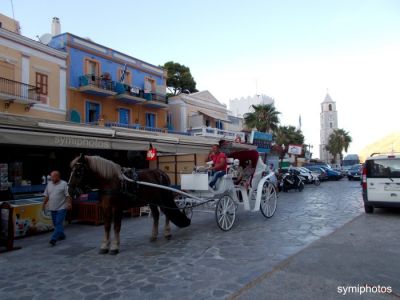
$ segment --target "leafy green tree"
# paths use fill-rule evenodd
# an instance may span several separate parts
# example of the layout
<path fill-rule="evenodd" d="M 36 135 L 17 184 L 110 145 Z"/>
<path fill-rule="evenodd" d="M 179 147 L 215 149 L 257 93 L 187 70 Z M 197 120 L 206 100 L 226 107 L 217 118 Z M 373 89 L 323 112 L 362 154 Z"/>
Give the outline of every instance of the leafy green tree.
<path fill-rule="evenodd" d="M 272 132 L 278 128 L 279 120 L 278 115 L 281 113 L 275 109 L 274 105 L 270 104 L 267 105 L 263 104 L 258 105 L 251 105 L 255 112 L 249 112 L 244 115 L 244 122 L 247 128 L 251 129 L 254 128 L 261 132 Z"/>
<path fill-rule="evenodd" d="M 172 61 L 170 61 L 165 63 L 163 67 L 167 70 L 167 82 L 166 82 L 168 90 L 170 91 L 169 95 L 174 96 L 178 95 L 183 92 L 187 91 L 191 93 L 199 91 L 196 88 L 196 83 L 190 71 L 189 67 L 180 64 Z"/>
<path fill-rule="evenodd" d="M 281 164 L 284 157 L 288 150 L 288 145 L 291 144 L 303 145 L 304 143 L 304 136 L 301 130 L 295 127 L 296 126 L 292 126 L 288 125 L 290 126 L 279 126 L 274 132 L 273 138 L 276 144 L 275 147 L 276 150 L 279 154 L 281 160 Z M 286 148 L 282 148 L 282 145 L 286 146 L 284 147 Z"/>
<path fill-rule="evenodd" d="M 348 132 L 342 129 L 335 129 L 329 137 L 329 139 L 328 143 L 325 148 L 334 158 L 332 161 L 333 164 L 337 155 L 340 155 L 340 158 L 342 161 L 343 155 L 342 153 L 344 149 L 346 153 L 347 151 L 349 146 L 352 141 L 352 139 Z"/>

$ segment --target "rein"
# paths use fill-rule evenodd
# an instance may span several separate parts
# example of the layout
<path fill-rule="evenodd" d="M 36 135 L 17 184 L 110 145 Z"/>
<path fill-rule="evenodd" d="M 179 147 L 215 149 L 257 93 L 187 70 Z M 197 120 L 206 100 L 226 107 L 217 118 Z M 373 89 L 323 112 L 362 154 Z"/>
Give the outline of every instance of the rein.
<path fill-rule="evenodd" d="M 141 185 L 153 187 L 162 189 L 172 191 L 179 194 L 184 195 L 188 197 L 196 200 L 201 201 L 201 203 L 190 205 L 192 206 L 185 206 L 184 208 L 190 208 L 200 206 L 206 203 L 210 202 L 214 200 L 213 198 L 207 199 L 209 200 L 204 201 L 204 199 L 194 196 L 190 194 L 177 189 L 161 185 L 151 183 L 142 181 L 134 180 L 127 177 L 122 172 L 122 175 L 123 179 L 129 182 L 134 183 Z M 176 209 L 174 208 L 173 208 L 161 206 L 157 204 L 157 206 L 170 209 Z M 180 208 L 175 208 L 179 210 L 183 208 Z"/>

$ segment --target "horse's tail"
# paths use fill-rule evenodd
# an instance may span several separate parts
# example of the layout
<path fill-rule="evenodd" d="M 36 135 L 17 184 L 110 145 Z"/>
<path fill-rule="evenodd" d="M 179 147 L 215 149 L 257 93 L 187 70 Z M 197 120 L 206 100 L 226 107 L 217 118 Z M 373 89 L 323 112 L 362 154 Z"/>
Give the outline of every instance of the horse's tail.
<path fill-rule="evenodd" d="M 162 200 L 161 206 L 160 207 L 162 212 L 169 218 L 172 223 L 178 227 L 182 228 L 187 227 L 190 225 L 191 221 L 177 206 L 174 200 L 174 196 L 172 191 L 168 191 L 166 190 L 165 196 Z M 169 186 L 170 184 L 170 180 L 168 176 L 163 172 L 160 169 L 162 180 L 162 184 Z"/>

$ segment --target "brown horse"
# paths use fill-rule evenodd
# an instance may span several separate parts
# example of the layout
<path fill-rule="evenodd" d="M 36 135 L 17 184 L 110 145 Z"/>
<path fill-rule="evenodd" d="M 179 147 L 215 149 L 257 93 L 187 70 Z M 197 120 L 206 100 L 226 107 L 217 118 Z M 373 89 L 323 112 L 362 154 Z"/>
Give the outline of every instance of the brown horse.
<path fill-rule="evenodd" d="M 171 238 L 171 234 L 169 222 L 170 220 L 178 227 L 186 227 L 190 225 L 190 221 L 183 212 L 180 211 L 176 205 L 172 191 L 159 188 L 140 185 L 133 183 L 129 183 L 123 178 L 126 178 L 120 165 L 98 156 L 86 156 L 82 155 L 71 162 L 71 166 L 72 170 L 69 182 L 69 190 L 71 195 L 76 196 L 90 189 L 97 188 L 99 191 L 100 199 L 104 215 L 104 223 L 105 235 L 99 253 L 104 254 L 110 252 L 111 255 L 119 253 L 121 221 L 123 216 L 123 209 L 130 207 L 138 207 L 149 204 L 153 218 L 153 226 L 152 230 L 151 241 L 156 241 L 158 234 L 159 214 L 159 208 L 165 215 L 166 221 L 164 229 L 164 235 L 167 239 Z M 136 181 L 142 181 L 167 186 L 171 185 L 169 178 L 162 170 L 156 169 L 154 170 L 143 170 L 136 173 Z M 112 222 L 114 223 L 114 238 L 111 242 L 110 233 Z M 126 186 L 130 187 L 130 192 L 125 194 Z"/>

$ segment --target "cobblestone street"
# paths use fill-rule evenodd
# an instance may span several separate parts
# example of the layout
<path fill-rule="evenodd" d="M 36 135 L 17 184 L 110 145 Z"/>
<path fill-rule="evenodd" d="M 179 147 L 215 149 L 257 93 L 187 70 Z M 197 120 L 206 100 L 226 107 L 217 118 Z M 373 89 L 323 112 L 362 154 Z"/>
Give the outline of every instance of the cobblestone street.
<path fill-rule="evenodd" d="M 78 224 L 71 224 L 66 227 L 67 239 L 52 247 L 48 243 L 50 233 L 26 238 L 16 241 L 16 246 L 22 246 L 21 250 L 0 254 L 0 295 L 1 299 L 138 299 L 221 299 L 245 296 L 257 281 L 281 263 L 321 238 L 330 234 L 363 213 L 359 182 L 352 182 L 342 180 L 337 182 L 324 182 L 318 187 L 307 185 L 303 192 L 280 193 L 277 210 L 274 216 L 269 219 L 264 218 L 261 213 L 254 213 L 239 211 L 235 225 L 230 232 L 224 232 L 217 228 L 214 214 L 194 212 L 191 226 L 185 229 L 172 228 L 173 238 L 168 241 L 161 237 L 154 243 L 149 242 L 152 218 L 143 217 L 124 220 L 121 233 L 121 253 L 116 256 L 97 254 L 103 233 L 103 227 Z M 259 290 L 256 298 L 260 297 L 263 290 Z"/>

